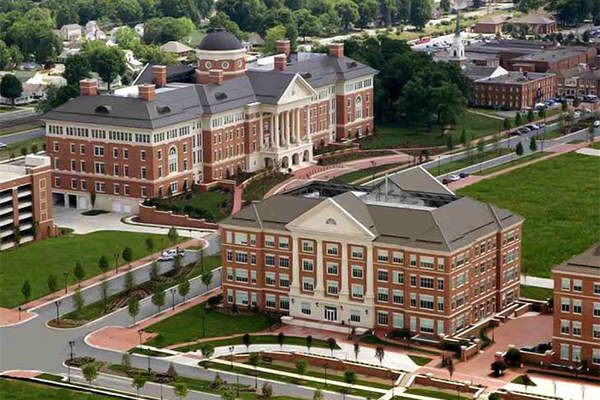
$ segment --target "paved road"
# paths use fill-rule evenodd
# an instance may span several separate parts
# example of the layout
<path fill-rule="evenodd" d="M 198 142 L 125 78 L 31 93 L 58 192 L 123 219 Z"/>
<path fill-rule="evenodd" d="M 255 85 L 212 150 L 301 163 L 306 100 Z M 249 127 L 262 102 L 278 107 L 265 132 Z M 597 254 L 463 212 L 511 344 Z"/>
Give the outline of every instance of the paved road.
<path fill-rule="evenodd" d="M 13 112 L 1 113 L 0 114 L 0 123 L 2 122 L 15 120 L 20 119 L 34 115 L 38 115 L 42 113 L 40 113 L 31 108 L 28 108 L 24 109 L 19 109 Z"/>
<path fill-rule="evenodd" d="M 17 133 L 9 135 L 4 136 L 0 136 L 0 142 L 7 144 L 12 144 L 44 136 L 45 134 L 45 130 L 42 126 L 42 128 L 37 128 L 21 133 Z"/>

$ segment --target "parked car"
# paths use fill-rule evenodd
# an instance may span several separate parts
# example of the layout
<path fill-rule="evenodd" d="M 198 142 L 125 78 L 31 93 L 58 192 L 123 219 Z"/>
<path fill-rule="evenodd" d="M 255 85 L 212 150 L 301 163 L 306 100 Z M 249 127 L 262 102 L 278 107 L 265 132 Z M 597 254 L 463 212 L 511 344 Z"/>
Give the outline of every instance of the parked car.
<path fill-rule="evenodd" d="M 170 249 L 166 251 L 166 254 L 171 255 L 169 256 L 175 257 L 176 255 L 183 256 L 185 255 L 185 250 L 181 249 Z"/>
<path fill-rule="evenodd" d="M 531 131 L 540 129 L 539 128 L 539 126 L 535 124 L 529 124 L 531 125 L 526 125 L 526 129 L 527 128 Z"/>
<path fill-rule="evenodd" d="M 468 177 L 470 174 L 466 172 L 461 172 L 460 174 L 459 172 L 459 177 L 462 179 Z"/>
<path fill-rule="evenodd" d="M 0 149 L 6 148 L 8 147 L 5 143 L 1 142 L 0 143 Z"/>
<path fill-rule="evenodd" d="M 574 111 L 573 117 L 575 118 L 579 118 L 581 115 L 581 113 L 576 111 L 575 113 Z"/>
<path fill-rule="evenodd" d="M 521 134 L 520 130 L 514 130 L 509 133 L 509 136 L 520 136 Z"/>
<path fill-rule="evenodd" d="M 594 120 L 594 127 L 596 128 L 600 127 L 600 120 L 596 120 L 595 122 Z"/>
<path fill-rule="evenodd" d="M 448 176 L 448 180 L 451 182 L 454 182 L 459 180 L 462 178 L 458 175 L 454 174 Z"/>
<path fill-rule="evenodd" d="M 519 129 L 518 130 L 519 135 L 522 135 L 528 133 L 530 130 L 528 128 L 524 127 Z"/>
<path fill-rule="evenodd" d="M 166 252 L 165 252 L 156 260 L 160 262 L 173 261 L 174 257 L 173 255 L 169 254 Z"/>
<path fill-rule="evenodd" d="M 539 102 L 541 103 L 536 103 L 534 107 L 535 110 L 538 110 L 547 108 L 547 105 L 545 103 Z"/>

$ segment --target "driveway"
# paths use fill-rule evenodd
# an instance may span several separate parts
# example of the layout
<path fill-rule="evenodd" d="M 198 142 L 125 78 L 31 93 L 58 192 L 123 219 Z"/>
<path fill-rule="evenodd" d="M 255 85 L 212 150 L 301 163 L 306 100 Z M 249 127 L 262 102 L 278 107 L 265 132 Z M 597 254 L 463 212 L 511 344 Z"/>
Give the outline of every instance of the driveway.
<path fill-rule="evenodd" d="M 114 230 L 158 234 L 167 234 L 170 227 L 154 225 L 155 226 L 135 225 L 122 222 L 123 218 L 130 217 L 130 214 L 126 214 L 111 212 L 94 216 L 88 216 L 82 215 L 82 211 L 68 208 L 59 207 L 55 207 L 55 222 L 59 227 L 72 228 L 76 234 L 85 234 L 98 231 Z M 212 233 L 211 231 L 202 231 L 182 228 L 177 230 L 180 236 L 195 239 L 204 239 Z"/>

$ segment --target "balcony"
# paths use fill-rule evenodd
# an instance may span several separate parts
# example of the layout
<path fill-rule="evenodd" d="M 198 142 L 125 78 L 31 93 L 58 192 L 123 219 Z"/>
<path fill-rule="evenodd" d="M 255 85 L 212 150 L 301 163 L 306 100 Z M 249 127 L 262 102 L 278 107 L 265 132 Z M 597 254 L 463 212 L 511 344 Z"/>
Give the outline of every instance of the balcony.
<path fill-rule="evenodd" d="M 0 220 L 0 228 L 4 227 L 13 223 L 13 217 L 11 214 L 9 217 L 5 217 L 1 219 Z"/>
<path fill-rule="evenodd" d="M 32 202 L 30 199 L 29 201 L 21 202 L 19 204 L 19 210 L 20 210 L 27 207 L 31 207 L 32 206 Z"/>
<path fill-rule="evenodd" d="M 8 194 L 4 194 L 0 195 L 0 204 L 3 204 L 8 202 L 12 202 L 13 196 L 12 197 L 12 192 L 11 192 L 7 195 Z"/>
<path fill-rule="evenodd" d="M 17 196 L 19 198 L 21 198 L 32 194 L 32 191 L 30 189 L 26 189 L 28 190 L 18 191 Z"/>
<path fill-rule="evenodd" d="M 19 221 L 23 221 L 24 220 L 32 217 L 32 212 L 28 211 L 29 212 L 20 213 L 19 216 Z"/>
<path fill-rule="evenodd" d="M 0 217 L 6 214 L 12 214 L 13 210 L 12 203 L 11 205 L 4 207 L 0 208 Z"/>

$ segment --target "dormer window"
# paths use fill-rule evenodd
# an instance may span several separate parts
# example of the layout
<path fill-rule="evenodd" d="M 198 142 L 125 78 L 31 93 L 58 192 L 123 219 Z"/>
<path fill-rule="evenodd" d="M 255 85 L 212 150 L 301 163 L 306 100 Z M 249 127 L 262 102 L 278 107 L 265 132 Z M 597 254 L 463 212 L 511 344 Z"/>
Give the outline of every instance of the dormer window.
<path fill-rule="evenodd" d="M 95 111 L 96 113 L 105 114 L 109 114 L 111 111 L 112 107 L 109 105 L 100 105 L 96 107 Z"/>
<path fill-rule="evenodd" d="M 337 223 L 334 218 L 330 218 L 326 220 L 326 224 L 331 225 L 337 225 Z"/>

